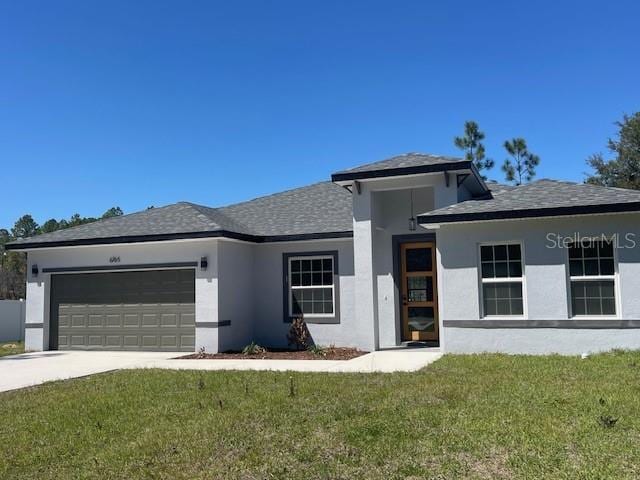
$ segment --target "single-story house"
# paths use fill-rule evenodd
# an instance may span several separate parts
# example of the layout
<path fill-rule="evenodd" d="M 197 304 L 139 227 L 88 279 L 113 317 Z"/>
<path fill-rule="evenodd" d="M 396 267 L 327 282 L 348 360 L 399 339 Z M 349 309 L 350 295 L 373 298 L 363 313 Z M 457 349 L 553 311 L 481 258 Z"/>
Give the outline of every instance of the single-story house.
<path fill-rule="evenodd" d="M 517 187 L 485 182 L 470 161 L 447 157 L 412 153 L 334 173 L 331 180 L 217 209 L 183 202 L 16 241 L 6 248 L 27 252 L 26 348 L 30 350 L 57 349 L 222 351 L 239 348 L 253 341 L 266 346 L 286 346 L 286 335 L 293 317 L 303 314 L 314 342 L 324 345 L 353 346 L 368 350 L 398 347 L 415 342 L 438 345 L 443 352 L 578 353 L 640 346 L 640 237 L 640 192 L 543 179 Z"/>

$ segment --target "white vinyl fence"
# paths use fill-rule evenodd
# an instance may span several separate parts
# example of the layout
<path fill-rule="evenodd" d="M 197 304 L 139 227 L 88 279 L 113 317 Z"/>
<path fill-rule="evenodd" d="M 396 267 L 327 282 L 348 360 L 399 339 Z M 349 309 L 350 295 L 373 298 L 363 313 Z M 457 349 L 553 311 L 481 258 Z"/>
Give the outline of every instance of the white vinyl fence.
<path fill-rule="evenodd" d="M 20 300 L 0 300 L 0 342 L 14 341 L 19 340 L 24 340 L 24 330 L 26 307 L 25 301 Z"/>

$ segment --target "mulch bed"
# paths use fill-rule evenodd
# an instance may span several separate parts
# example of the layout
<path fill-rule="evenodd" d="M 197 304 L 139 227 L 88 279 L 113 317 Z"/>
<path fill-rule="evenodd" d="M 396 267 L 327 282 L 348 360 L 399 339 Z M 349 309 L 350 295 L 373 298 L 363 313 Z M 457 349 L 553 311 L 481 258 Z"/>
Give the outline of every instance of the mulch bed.
<path fill-rule="evenodd" d="M 349 360 L 364 355 L 369 352 L 359 350 L 355 348 L 343 348 L 331 347 L 323 350 L 321 354 L 310 351 L 303 350 L 299 351 L 276 349 L 269 349 L 265 352 L 251 355 L 240 352 L 234 351 L 213 354 L 205 353 L 195 353 L 180 357 L 177 359 L 218 359 L 251 360 L 270 359 L 279 360 Z"/>

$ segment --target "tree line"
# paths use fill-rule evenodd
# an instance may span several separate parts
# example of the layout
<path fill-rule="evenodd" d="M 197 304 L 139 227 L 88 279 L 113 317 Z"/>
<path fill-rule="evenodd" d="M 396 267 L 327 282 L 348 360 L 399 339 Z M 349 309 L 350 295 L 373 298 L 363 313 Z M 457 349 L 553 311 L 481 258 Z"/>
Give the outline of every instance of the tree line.
<path fill-rule="evenodd" d="M 10 230 L 0 228 L 0 299 L 16 299 L 25 298 L 26 280 L 26 255 L 20 252 L 8 251 L 4 248 L 6 244 L 17 239 L 30 237 L 45 233 L 49 233 L 93 222 L 104 219 L 124 215 L 121 207 L 112 207 L 100 217 L 82 217 L 76 213 L 68 219 L 57 220 L 52 218 L 40 225 L 28 214 L 19 218 Z"/>
<path fill-rule="evenodd" d="M 621 121 L 614 122 L 618 129 L 617 138 L 608 139 L 607 149 L 612 156 L 606 159 L 603 153 L 593 154 L 586 159 L 587 165 L 593 169 L 593 173 L 586 175 L 585 183 L 604 186 L 636 189 L 640 189 L 640 111 L 630 115 L 624 115 Z M 517 137 L 502 143 L 508 156 L 503 162 L 501 168 L 507 182 L 517 185 L 529 182 L 536 176 L 536 168 L 540 162 L 540 157 L 530 151 L 524 138 Z M 485 173 L 492 169 L 495 164 L 494 160 L 487 157 L 483 142 L 485 135 L 475 121 L 465 122 L 463 135 L 454 137 L 454 145 L 464 151 L 465 159 L 474 163 L 483 178 L 487 179 Z"/>

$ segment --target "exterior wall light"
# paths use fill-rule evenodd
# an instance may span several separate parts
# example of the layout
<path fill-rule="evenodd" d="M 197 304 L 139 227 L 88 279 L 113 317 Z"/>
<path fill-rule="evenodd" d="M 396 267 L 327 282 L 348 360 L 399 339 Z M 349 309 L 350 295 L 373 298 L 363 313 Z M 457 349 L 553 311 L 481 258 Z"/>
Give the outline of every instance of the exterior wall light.
<path fill-rule="evenodd" d="M 207 257 L 201 257 L 200 262 L 200 267 L 203 271 L 207 270 L 208 265 L 208 261 Z"/>
<path fill-rule="evenodd" d="M 417 223 L 416 219 L 414 215 L 413 192 L 413 189 L 411 189 L 410 192 L 410 213 L 411 215 L 409 219 L 409 230 L 411 231 L 415 231 L 417 227 Z"/>
<path fill-rule="evenodd" d="M 39 272 L 39 269 L 37 264 L 33 264 L 31 268 L 31 272 L 34 277 L 37 277 Z"/>

